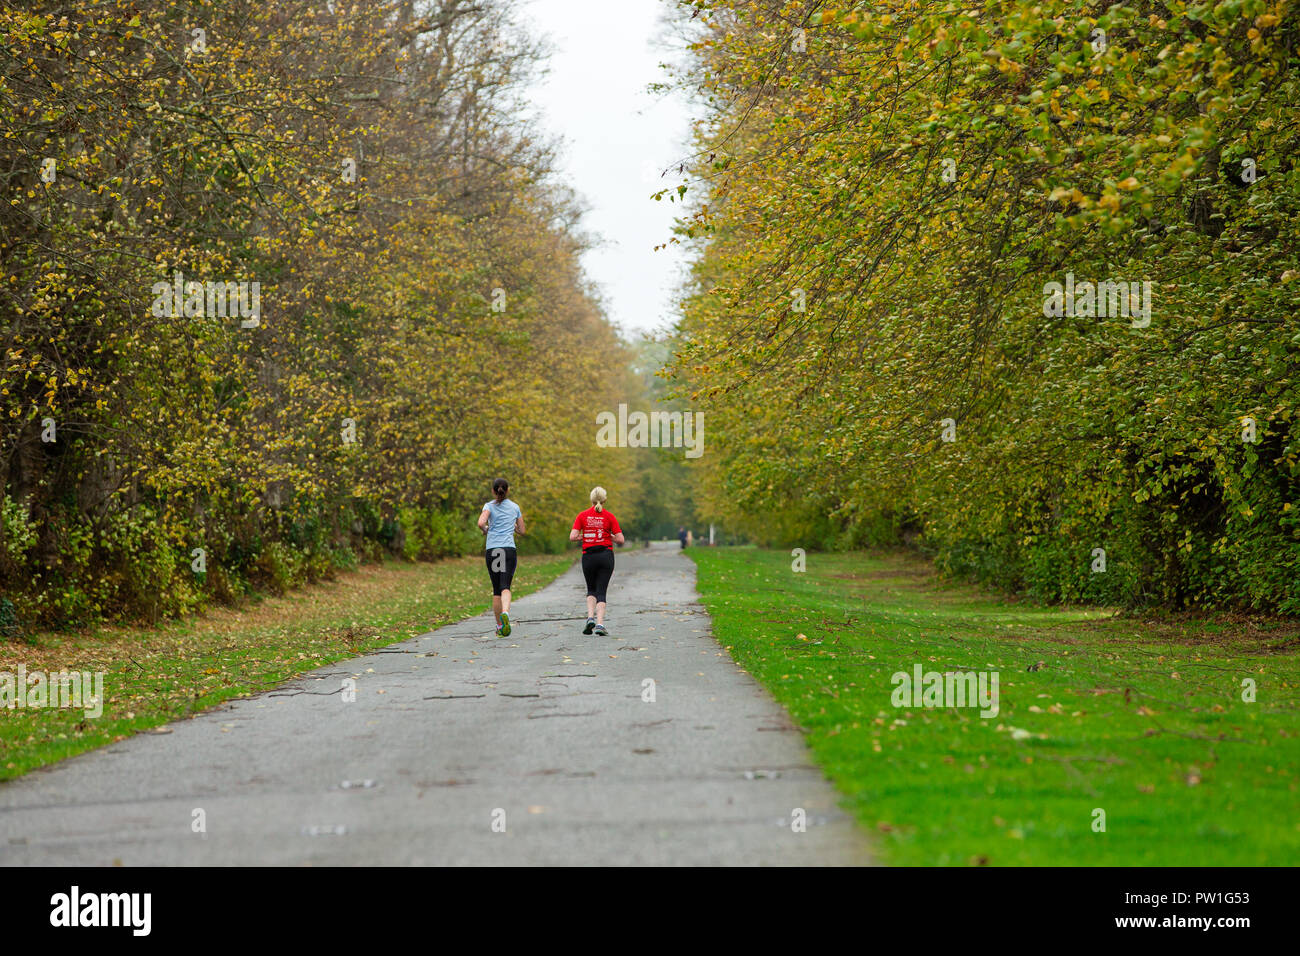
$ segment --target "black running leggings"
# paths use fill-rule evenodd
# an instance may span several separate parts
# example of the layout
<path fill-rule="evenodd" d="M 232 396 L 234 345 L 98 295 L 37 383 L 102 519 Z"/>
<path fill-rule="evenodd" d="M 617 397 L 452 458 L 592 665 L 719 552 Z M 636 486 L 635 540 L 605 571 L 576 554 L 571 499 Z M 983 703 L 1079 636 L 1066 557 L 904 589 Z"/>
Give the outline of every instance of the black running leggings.
<path fill-rule="evenodd" d="M 613 551 L 605 546 L 584 551 L 582 558 L 582 567 L 586 582 L 588 596 L 594 596 L 598 603 L 606 603 L 607 588 L 614 569 L 615 561 Z"/>
<path fill-rule="evenodd" d="M 510 589 L 517 564 L 517 552 L 515 548 L 492 548 L 485 551 L 485 560 L 491 580 L 494 596 L 500 596 L 503 590 Z"/>

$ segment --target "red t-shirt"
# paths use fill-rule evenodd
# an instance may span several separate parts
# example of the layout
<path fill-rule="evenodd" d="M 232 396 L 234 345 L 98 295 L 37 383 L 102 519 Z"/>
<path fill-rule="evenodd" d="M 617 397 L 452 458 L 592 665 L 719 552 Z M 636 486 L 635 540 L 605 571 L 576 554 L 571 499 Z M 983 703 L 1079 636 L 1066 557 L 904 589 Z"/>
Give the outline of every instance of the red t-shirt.
<path fill-rule="evenodd" d="M 582 547 L 584 551 L 600 546 L 613 547 L 612 535 L 622 532 L 617 520 L 608 510 L 598 511 L 593 507 L 578 514 L 572 527 L 582 532 Z"/>

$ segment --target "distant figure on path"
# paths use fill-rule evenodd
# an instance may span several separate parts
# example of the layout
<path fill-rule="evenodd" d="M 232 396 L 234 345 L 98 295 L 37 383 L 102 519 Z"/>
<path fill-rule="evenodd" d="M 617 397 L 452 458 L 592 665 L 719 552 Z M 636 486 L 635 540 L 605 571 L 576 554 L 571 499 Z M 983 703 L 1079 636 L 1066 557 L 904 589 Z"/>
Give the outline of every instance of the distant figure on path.
<path fill-rule="evenodd" d="M 496 621 L 496 634 L 509 637 L 511 631 L 509 615 L 512 579 L 516 569 L 517 557 L 514 535 L 526 533 L 522 511 L 516 503 L 508 498 L 509 485 L 506 479 L 498 478 L 492 483 L 493 499 L 484 504 L 477 523 L 479 530 L 486 536 L 485 558 L 493 590 L 493 609 Z"/>
<path fill-rule="evenodd" d="M 679 528 L 678 537 L 680 541 L 681 549 L 686 549 L 688 533 L 684 526 Z"/>
<path fill-rule="evenodd" d="M 693 535 L 689 528 L 686 532 L 686 546 L 691 546 L 693 543 Z"/>
<path fill-rule="evenodd" d="M 625 539 L 617 519 L 603 507 L 607 497 L 606 490 L 598 485 L 589 492 L 592 507 L 578 514 L 570 534 L 570 541 L 582 541 L 582 567 L 587 587 L 587 620 L 582 633 L 588 635 L 595 633 L 604 637 L 608 633 L 603 623 L 606 607 L 607 588 L 614 569 L 613 544 L 624 544 Z"/>

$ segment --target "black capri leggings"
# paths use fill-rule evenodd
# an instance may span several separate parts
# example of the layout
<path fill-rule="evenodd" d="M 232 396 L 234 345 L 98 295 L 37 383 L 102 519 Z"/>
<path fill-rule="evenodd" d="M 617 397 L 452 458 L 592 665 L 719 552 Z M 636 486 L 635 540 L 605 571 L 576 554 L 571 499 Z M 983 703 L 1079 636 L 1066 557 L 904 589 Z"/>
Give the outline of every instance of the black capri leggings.
<path fill-rule="evenodd" d="M 516 548 L 511 547 L 492 548 L 485 551 L 485 560 L 491 580 L 494 596 L 500 596 L 503 590 L 511 588 L 513 576 L 516 570 L 517 558 Z"/>
<path fill-rule="evenodd" d="M 607 588 L 614 569 L 615 562 L 613 550 L 602 547 L 584 551 L 582 558 L 582 568 L 586 580 L 588 596 L 594 596 L 598 603 L 606 603 Z"/>

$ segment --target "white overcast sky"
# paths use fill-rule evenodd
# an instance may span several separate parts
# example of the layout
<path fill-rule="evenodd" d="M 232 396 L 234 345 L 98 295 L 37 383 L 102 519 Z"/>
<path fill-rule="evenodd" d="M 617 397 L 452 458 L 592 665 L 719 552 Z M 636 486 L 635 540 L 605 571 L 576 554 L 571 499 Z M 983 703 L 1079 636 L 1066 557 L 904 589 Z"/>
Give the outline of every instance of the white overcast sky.
<path fill-rule="evenodd" d="M 647 85 L 667 79 L 658 64 L 672 55 L 665 47 L 660 17 L 666 0 L 518 0 L 519 19 L 548 38 L 553 49 L 548 73 L 532 93 L 544 130 L 564 139 L 559 174 L 590 207 L 583 225 L 599 242 L 582 260 L 587 275 L 600 289 L 609 319 L 628 334 L 665 329 L 673 323 L 675 294 L 683 271 L 682 247 L 676 244 L 658 252 L 654 248 L 670 239 L 673 216 L 681 208 L 666 199 L 656 203 L 649 194 L 680 181 L 674 171 L 661 181 L 659 171 L 686 156 L 690 111 L 684 100 L 647 92 Z"/>

